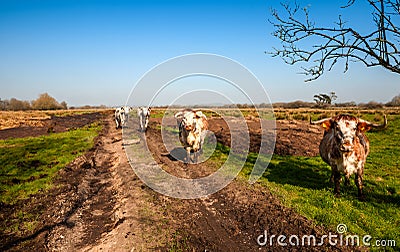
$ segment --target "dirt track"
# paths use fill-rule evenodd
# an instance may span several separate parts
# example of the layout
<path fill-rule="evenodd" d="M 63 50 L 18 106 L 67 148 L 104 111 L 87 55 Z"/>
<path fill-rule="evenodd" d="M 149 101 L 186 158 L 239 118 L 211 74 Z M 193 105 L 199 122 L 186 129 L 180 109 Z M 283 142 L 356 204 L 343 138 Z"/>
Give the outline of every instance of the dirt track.
<path fill-rule="evenodd" d="M 275 242 L 273 247 L 260 247 L 257 243 L 257 237 L 266 231 L 272 235 L 311 235 L 322 236 L 330 231 L 315 225 L 309 220 L 282 206 L 276 198 L 266 189 L 256 184 L 251 186 L 241 180 L 235 180 L 224 189 L 208 197 L 194 200 L 181 200 L 164 196 L 153 191 L 139 180 L 128 163 L 122 143 L 120 130 L 115 129 L 111 113 L 102 118 L 104 129 L 96 140 L 95 147 L 84 156 L 76 160 L 61 171 L 60 187 L 45 195 L 40 194 L 18 206 L 35 211 L 45 209 L 39 220 L 39 227 L 35 232 L 24 237 L 1 237 L 2 243 L 0 250 L 25 251 L 27 247 L 38 250 L 63 251 L 164 251 L 175 248 L 187 251 L 287 251 L 289 247 L 280 247 Z M 156 120 L 152 120 L 147 135 L 148 143 L 157 162 L 184 176 L 193 177 L 203 176 L 211 172 L 213 168 L 204 163 L 197 166 L 191 165 L 187 166 L 162 154 L 166 151 L 162 143 Z M 321 247 L 291 247 L 292 251 L 314 250 L 319 252 Z M 323 250 L 343 250 L 343 248 L 328 247 Z M 14 211 L 4 206 L 5 211 Z M 319 133 L 315 132 L 317 138 Z"/>

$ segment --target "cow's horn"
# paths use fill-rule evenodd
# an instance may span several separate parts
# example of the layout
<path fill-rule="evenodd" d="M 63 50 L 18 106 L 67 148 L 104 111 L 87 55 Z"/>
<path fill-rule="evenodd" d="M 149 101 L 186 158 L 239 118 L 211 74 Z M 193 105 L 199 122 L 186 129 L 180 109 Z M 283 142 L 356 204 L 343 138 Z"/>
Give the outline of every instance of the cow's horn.
<path fill-rule="evenodd" d="M 374 128 L 381 129 L 385 128 L 387 125 L 387 117 L 388 116 L 384 115 L 384 120 L 383 124 L 376 124 L 360 119 L 360 121 L 364 122 L 369 126 Z"/>
<path fill-rule="evenodd" d="M 332 119 L 330 118 L 326 118 L 316 121 L 312 121 L 311 119 L 311 115 L 310 117 L 310 124 L 315 125 L 320 124 L 325 121 Z"/>

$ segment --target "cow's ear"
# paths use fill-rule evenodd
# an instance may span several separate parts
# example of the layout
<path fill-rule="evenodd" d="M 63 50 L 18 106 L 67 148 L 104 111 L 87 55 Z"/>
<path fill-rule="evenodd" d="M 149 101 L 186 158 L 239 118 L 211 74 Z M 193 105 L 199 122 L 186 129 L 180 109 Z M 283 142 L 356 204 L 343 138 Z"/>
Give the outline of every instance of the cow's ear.
<path fill-rule="evenodd" d="M 177 118 L 182 118 L 183 116 L 183 112 L 179 112 L 175 114 L 174 117 Z"/>
<path fill-rule="evenodd" d="M 195 112 L 196 118 L 200 118 L 205 116 L 204 115 L 201 111 L 197 111 Z"/>
<path fill-rule="evenodd" d="M 369 130 L 371 129 L 371 125 L 366 122 L 359 122 L 357 125 L 358 132 L 359 131 L 364 132 Z"/>
<path fill-rule="evenodd" d="M 327 132 L 330 128 L 332 123 L 331 124 L 331 120 L 326 120 L 322 122 L 321 125 Z"/>

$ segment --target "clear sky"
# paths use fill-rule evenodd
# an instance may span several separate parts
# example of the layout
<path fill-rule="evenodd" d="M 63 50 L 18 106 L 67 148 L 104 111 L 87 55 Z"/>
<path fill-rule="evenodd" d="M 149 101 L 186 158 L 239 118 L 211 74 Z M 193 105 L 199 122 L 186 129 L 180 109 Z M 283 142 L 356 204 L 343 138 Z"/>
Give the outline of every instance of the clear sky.
<path fill-rule="evenodd" d="M 343 74 L 344 67 L 340 64 L 332 71 L 327 73 L 317 81 L 305 83 L 306 76 L 299 74 L 301 70 L 300 65 L 291 66 L 285 64 L 280 58 L 272 58 L 264 53 L 279 45 L 279 41 L 271 35 L 273 26 L 267 21 L 271 18 L 270 8 L 280 8 L 279 1 L 253 0 L 183 0 L 179 1 L 159 0 L 99 0 L 0 0 L 0 99 L 9 99 L 13 97 L 23 100 L 34 100 L 41 93 L 47 92 L 59 101 L 65 101 L 71 106 L 104 104 L 110 106 L 124 104 L 133 86 L 149 69 L 170 58 L 191 53 L 210 53 L 225 56 L 241 63 L 256 75 L 262 83 L 272 102 L 301 100 L 312 101 L 314 94 L 335 91 L 338 96 L 338 102 L 354 101 L 359 102 L 377 101 L 386 102 L 400 93 L 400 75 L 392 73 L 381 68 L 366 68 L 360 64 L 352 64 L 348 72 Z M 300 5 L 309 7 L 312 18 L 318 23 L 332 24 L 337 18 L 338 5 L 344 5 L 347 1 L 339 1 L 297 0 Z M 345 11 L 344 18 L 352 25 L 367 29 L 371 11 L 359 0 L 360 6 Z"/>

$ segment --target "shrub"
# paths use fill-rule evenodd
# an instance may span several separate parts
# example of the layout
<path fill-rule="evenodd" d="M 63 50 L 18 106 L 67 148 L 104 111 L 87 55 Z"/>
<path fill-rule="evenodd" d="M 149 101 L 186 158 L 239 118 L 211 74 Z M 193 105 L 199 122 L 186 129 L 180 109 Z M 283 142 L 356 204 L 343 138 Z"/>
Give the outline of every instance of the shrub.
<path fill-rule="evenodd" d="M 56 99 L 52 97 L 47 93 L 44 93 L 39 95 L 39 98 L 33 101 L 32 100 L 32 105 L 33 109 L 42 110 L 52 110 L 64 108 L 56 101 Z"/>

